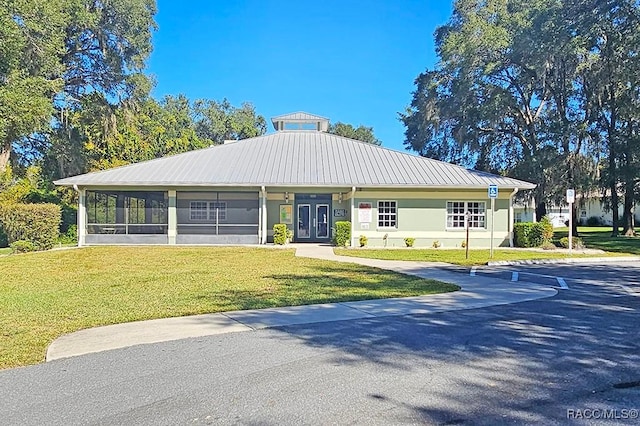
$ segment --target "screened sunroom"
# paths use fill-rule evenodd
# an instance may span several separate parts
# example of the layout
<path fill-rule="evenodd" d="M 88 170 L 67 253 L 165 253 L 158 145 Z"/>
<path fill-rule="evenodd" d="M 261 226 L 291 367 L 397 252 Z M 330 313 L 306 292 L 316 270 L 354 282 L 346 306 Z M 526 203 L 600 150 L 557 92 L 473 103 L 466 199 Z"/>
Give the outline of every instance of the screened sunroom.
<path fill-rule="evenodd" d="M 86 232 L 85 243 L 90 244 L 169 244 L 171 235 L 177 244 L 212 244 L 241 243 L 254 244 L 258 242 L 259 220 L 259 192 L 205 191 L 137 191 L 87 190 L 85 194 Z"/>

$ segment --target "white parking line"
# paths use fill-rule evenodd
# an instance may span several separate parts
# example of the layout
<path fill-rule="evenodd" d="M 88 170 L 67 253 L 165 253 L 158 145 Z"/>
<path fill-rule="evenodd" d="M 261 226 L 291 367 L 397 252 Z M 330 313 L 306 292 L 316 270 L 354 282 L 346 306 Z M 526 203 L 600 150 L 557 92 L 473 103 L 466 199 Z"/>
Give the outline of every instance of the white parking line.
<path fill-rule="evenodd" d="M 640 296 L 640 293 L 637 292 L 633 290 L 629 287 L 625 285 L 620 285 L 629 295 L 636 296 Z"/>
<path fill-rule="evenodd" d="M 474 277 L 475 275 L 476 277 L 476 272 L 477 268 L 476 267 L 472 267 L 470 271 L 470 276 Z"/>
<path fill-rule="evenodd" d="M 569 289 L 569 287 L 564 279 L 560 277 L 556 277 L 556 279 L 561 288 L 565 289 Z"/>
<path fill-rule="evenodd" d="M 512 272 L 512 274 L 511 281 L 513 282 L 517 282 L 519 278 L 519 273 L 517 272 Z"/>

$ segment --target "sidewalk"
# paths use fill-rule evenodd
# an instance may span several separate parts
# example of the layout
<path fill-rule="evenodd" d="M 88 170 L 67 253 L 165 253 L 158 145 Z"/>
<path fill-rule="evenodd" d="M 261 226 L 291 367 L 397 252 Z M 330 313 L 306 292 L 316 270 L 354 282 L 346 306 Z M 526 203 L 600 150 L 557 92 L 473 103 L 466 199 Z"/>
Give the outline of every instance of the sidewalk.
<path fill-rule="evenodd" d="M 536 284 L 505 281 L 453 272 L 441 269 L 452 265 L 436 263 L 393 261 L 337 256 L 333 253 L 333 247 L 326 245 L 293 244 L 297 256 L 359 264 L 456 284 L 461 287 L 461 291 L 434 295 L 392 299 L 383 299 L 337 303 L 238 311 L 126 323 L 83 330 L 60 337 L 49 346 L 46 356 L 47 361 L 136 345 L 152 343 L 273 327 L 312 323 L 416 314 L 422 314 L 470 309 L 528 301 L 553 296 L 558 292 L 554 289 Z"/>

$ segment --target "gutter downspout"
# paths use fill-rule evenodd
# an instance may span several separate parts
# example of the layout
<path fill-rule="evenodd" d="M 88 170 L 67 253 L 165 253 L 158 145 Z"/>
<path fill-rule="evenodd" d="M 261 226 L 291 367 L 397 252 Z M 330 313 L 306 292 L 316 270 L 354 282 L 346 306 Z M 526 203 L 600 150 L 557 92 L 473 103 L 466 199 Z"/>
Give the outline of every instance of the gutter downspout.
<path fill-rule="evenodd" d="M 514 247 L 514 237 L 513 233 L 514 225 L 514 217 L 513 198 L 517 193 L 519 190 L 518 188 L 514 188 L 513 192 L 510 194 L 509 199 L 509 239 L 510 247 Z"/>
<path fill-rule="evenodd" d="M 86 224 L 86 220 L 85 191 L 80 189 L 77 184 L 73 184 L 73 188 L 78 194 L 78 200 L 77 223 L 78 247 L 81 247 L 85 245 Z"/>
<path fill-rule="evenodd" d="M 267 240 L 267 208 L 266 203 L 267 195 L 265 186 L 261 186 L 262 196 L 262 206 L 261 211 L 262 209 L 262 232 L 260 244 L 266 244 Z"/>
<path fill-rule="evenodd" d="M 351 189 L 351 236 L 350 247 L 355 247 L 355 200 L 356 188 L 354 185 Z"/>

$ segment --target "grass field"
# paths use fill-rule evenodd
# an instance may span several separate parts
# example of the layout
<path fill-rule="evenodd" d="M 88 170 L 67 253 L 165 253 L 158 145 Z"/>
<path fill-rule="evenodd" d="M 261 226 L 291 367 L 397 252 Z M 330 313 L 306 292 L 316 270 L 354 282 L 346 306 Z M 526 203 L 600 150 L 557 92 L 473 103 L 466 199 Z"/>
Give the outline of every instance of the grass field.
<path fill-rule="evenodd" d="M 485 264 L 489 261 L 508 261 L 542 259 L 558 259 L 567 258 L 569 254 L 564 251 L 535 251 L 520 249 L 495 249 L 493 259 L 490 258 L 490 249 L 477 249 L 469 250 L 469 259 L 466 259 L 465 249 L 347 249 L 337 248 L 333 251 L 338 255 L 375 259 L 432 262 L 442 262 L 467 266 L 480 265 Z M 619 253 L 582 254 L 574 253 L 572 257 L 596 257 L 619 255 Z"/>
<path fill-rule="evenodd" d="M 93 247 L 6 256 L 0 259 L 0 369 L 37 363 L 43 361 L 47 345 L 60 335 L 90 327 L 139 320 L 234 310 L 431 294 L 452 291 L 459 288 L 452 285 L 358 265 L 294 257 L 294 251 L 252 248 L 172 247 Z"/>
<path fill-rule="evenodd" d="M 584 242 L 587 247 L 591 248 L 595 248 L 611 252 L 622 253 L 627 253 L 640 255 L 640 237 L 626 237 L 622 236 L 616 237 L 611 237 L 612 227 L 578 227 L 579 236 Z M 568 228 L 556 228 L 554 238 L 559 239 L 568 235 Z"/>

